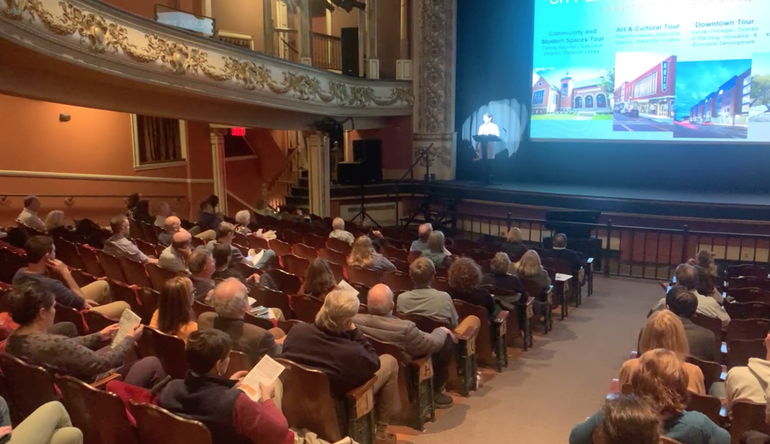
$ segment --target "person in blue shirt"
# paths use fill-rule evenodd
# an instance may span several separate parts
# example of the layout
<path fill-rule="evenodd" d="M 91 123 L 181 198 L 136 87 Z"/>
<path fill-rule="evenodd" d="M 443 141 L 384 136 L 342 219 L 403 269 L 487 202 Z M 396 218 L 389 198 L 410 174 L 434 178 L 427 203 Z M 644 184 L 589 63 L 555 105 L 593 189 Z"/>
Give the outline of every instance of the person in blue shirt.
<path fill-rule="evenodd" d="M 688 374 L 682 362 L 673 351 L 662 349 L 655 349 L 646 352 L 639 358 L 640 362 L 631 379 L 631 394 L 641 398 L 651 404 L 660 415 L 662 434 L 683 444 L 730 444 L 730 433 L 710 420 L 707 416 L 699 412 L 685 410 L 689 396 L 688 387 Z M 592 444 L 594 430 L 602 425 L 604 418 L 604 412 L 600 411 L 572 429 L 569 439 L 569 444 Z"/>

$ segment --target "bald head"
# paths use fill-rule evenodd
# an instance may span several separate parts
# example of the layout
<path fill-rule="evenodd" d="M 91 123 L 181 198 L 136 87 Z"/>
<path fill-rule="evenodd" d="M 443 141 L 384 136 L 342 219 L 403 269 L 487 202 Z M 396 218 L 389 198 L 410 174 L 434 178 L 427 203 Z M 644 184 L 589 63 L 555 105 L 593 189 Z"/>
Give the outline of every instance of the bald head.
<path fill-rule="evenodd" d="M 242 319 L 245 314 L 250 308 L 248 302 L 248 290 L 244 284 L 239 280 L 235 278 L 229 278 L 219 283 L 214 289 L 211 296 L 211 303 L 217 314 L 224 317 L 238 319 Z"/>
<path fill-rule="evenodd" d="M 181 227 L 181 221 L 178 217 L 174 216 L 170 216 L 165 219 L 165 228 L 167 232 L 178 232 Z"/>
<path fill-rule="evenodd" d="M 433 230 L 432 225 L 429 223 L 424 223 L 419 226 L 418 232 L 418 236 L 422 241 L 427 242 L 428 239 Z"/>
<path fill-rule="evenodd" d="M 332 225 L 333 229 L 338 230 L 344 230 L 345 228 L 345 222 L 342 218 L 338 217 L 333 220 Z"/>
<path fill-rule="evenodd" d="M 190 233 L 185 230 L 174 233 L 172 240 L 172 248 L 178 250 L 182 250 L 190 247 L 192 237 Z"/>
<path fill-rule="evenodd" d="M 370 314 L 382 316 L 387 316 L 391 314 L 394 307 L 393 301 L 394 297 L 393 293 L 387 285 L 383 284 L 377 284 L 369 290 L 367 302 L 368 309 Z"/>

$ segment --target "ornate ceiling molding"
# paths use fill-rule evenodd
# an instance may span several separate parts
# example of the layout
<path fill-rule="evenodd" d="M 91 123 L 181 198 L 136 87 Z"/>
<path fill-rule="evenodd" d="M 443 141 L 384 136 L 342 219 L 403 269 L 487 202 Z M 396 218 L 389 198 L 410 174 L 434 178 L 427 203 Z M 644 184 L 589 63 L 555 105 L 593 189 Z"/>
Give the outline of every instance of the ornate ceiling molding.
<path fill-rule="evenodd" d="M 378 116 L 411 114 L 413 102 L 411 82 L 366 80 L 347 77 L 270 57 L 155 23 L 94 0 L 0 0 L 0 37 L 73 63 L 87 61 L 95 69 L 108 70 L 138 81 L 158 83 L 220 98 L 284 109 L 338 116 Z"/>

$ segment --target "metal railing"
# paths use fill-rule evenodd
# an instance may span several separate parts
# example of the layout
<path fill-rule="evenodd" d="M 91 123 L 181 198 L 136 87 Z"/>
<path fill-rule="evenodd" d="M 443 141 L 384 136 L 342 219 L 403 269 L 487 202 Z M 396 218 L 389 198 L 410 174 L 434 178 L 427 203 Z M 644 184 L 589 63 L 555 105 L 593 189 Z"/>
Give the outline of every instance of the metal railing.
<path fill-rule="evenodd" d="M 321 69 L 342 71 L 341 37 L 312 32 L 311 35 L 311 52 L 312 66 Z M 278 57 L 294 62 L 300 62 L 299 49 L 299 35 L 297 29 L 287 28 L 276 28 L 274 31 L 275 35 L 274 42 L 274 54 Z"/>
<path fill-rule="evenodd" d="M 666 280 L 672 278 L 675 267 L 693 257 L 701 250 L 707 250 L 713 253 L 718 264 L 724 266 L 742 263 L 770 264 L 770 235 L 721 232 L 691 231 L 686 224 L 680 229 L 671 229 L 613 225 L 609 219 L 605 224 L 557 222 L 561 227 L 590 228 L 592 238 L 601 240 L 601 271 L 607 276 L 619 276 Z M 545 239 L 557 233 L 547 228 L 547 221 L 538 219 L 515 218 L 510 215 L 501 217 L 453 213 L 453 238 L 475 239 L 504 236 L 510 227 L 519 227 L 525 242 L 531 245 L 542 247 Z"/>

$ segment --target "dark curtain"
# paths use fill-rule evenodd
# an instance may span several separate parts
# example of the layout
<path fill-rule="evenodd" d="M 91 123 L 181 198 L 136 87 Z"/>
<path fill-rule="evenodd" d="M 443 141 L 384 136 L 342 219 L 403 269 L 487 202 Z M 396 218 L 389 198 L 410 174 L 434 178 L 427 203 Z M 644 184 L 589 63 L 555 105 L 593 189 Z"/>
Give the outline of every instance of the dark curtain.
<path fill-rule="evenodd" d="M 177 161 L 182 160 L 182 154 L 179 121 L 175 119 L 137 115 L 137 130 L 140 159 L 140 164 Z"/>

